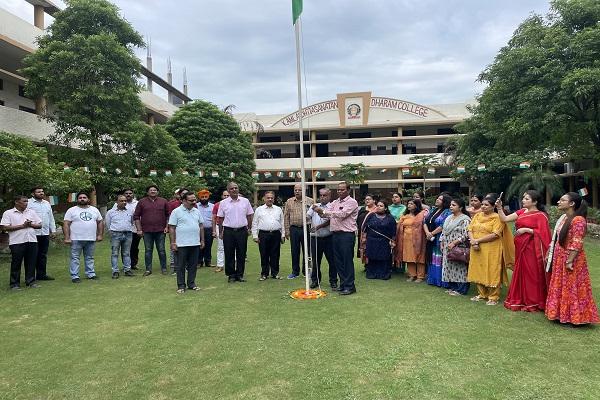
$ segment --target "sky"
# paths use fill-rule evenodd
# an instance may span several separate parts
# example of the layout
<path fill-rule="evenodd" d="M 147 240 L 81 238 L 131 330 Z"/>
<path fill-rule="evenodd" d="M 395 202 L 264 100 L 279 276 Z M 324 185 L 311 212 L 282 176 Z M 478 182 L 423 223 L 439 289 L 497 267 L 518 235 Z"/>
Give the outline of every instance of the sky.
<path fill-rule="evenodd" d="M 480 72 L 492 62 L 499 49 L 506 44 L 519 24 L 532 13 L 545 14 L 549 8 L 548 0 L 304 0 L 304 11 L 301 15 L 305 88 L 303 105 L 334 99 L 337 93 L 371 91 L 373 95 L 402 99 L 426 105 L 463 102 L 474 98 L 484 87 L 476 81 Z M 220 106 L 235 105 L 235 112 L 254 112 L 258 114 L 287 114 L 297 109 L 296 59 L 290 0 L 113 0 L 124 16 L 142 36 L 151 38 L 154 72 L 166 78 L 167 58 L 172 60 L 174 85 L 182 89 L 183 67 L 187 70 L 189 97 L 204 99 Z M 23 0 L 1 0 L 0 6 L 29 21 L 33 20 L 33 7 Z M 135 51 L 145 63 L 145 49 L 139 49 Z M 166 97 L 165 93 L 155 90 L 159 95 Z"/>

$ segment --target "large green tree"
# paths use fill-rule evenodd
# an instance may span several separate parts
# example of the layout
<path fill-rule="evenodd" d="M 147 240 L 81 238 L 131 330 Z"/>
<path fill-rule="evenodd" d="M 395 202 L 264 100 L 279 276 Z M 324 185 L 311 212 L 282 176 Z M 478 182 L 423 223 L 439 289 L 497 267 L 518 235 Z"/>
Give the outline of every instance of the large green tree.
<path fill-rule="evenodd" d="M 209 102 L 198 100 L 181 107 L 167 123 L 167 131 L 176 139 L 189 162 L 196 168 L 204 171 L 208 187 L 213 193 L 226 186 L 227 182 L 233 180 L 228 176 L 232 171 L 235 175 L 234 179 L 240 186 L 241 192 L 246 196 L 250 196 L 255 190 L 254 180 L 251 175 L 255 168 L 250 135 L 241 131 L 237 121 L 230 115 Z M 216 177 L 211 176 L 212 172 L 219 173 Z"/>
<path fill-rule="evenodd" d="M 487 85 L 473 110 L 473 116 L 457 126 L 456 130 L 467 135 L 455 143 L 455 165 L 462 164 L 474 170 L 477 163 L 485 162 L 489 173 L 505 176 L 514 171 L 518 160 L 536 159 L 541 162 L 557 155 L 570 159 L 587 158 L 600 160 L 600 3 L 596 0 L 552 0 L 550 13 L 546 16 L 532 15 L 520 25 L 507 45 L 502 48 L 492 63 L 479 75 L 479 80 Z"/>
<path fill-rule="evenodd" d="M 85 156 L 87 165 L 95 171 L 102 167 L 118 164 L 120 158 L 135 149 L 135 143 L 138 133 L 137 122 L 144 111 L 138 95 L 140 88 L 137 80 L 140 72 L 140 64 L 133 52 L 134 47 L 144 46 L 143 40 L 127 21 L 120 17 L 118 7 L 105 0 L 66 0 L 68 7 L 54 15 L 55 19 L 45 35 L 39 38 L 39 49 L 24 59 L 25 66 L 23 72 L 28 78 L 26 89 L 29 95 L 36 98 L 45 98 L 52 107 L 44 116 L 54 123 L 57 131 L 48 139 L 53 145 L 77 147 Z M 104 180 L 94 173 L 93 180 L 101 200 L 106 188 Z"/>

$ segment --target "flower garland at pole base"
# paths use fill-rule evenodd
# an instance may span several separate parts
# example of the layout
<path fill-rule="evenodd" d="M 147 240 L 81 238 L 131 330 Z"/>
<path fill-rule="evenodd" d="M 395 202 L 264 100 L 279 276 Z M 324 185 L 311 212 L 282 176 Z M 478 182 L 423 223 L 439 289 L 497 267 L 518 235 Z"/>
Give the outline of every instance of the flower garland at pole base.
<path fill-rule="evenodd" d="M 327 296 L 327 292 L 321 290 L 317 290 L 309 289 L 308 291 L 304 288 L 300 288 L 302 289 L 297 289 L 289 292 L 290 297 L 294 299 L 301 300 L 316 300 Z"/>

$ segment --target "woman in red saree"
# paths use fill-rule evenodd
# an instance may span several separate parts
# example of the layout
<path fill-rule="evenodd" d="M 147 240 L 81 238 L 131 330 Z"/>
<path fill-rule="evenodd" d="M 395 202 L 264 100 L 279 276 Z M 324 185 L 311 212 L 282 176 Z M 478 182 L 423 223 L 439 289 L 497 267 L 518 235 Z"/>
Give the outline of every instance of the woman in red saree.
<path fill-rule="evenodd" d="M 576 325 L 595 323 L 600 322 L 598 311 L 592 292 L 588 267 L 584 247 L 584 239 L 586 228 L 587 205 L 580 195 L 573 192 L 569 192 L 561 197 L 558 203 L 558 208 L 566 213 L 557 222 L 553 236 L 548 259 L 548 264 L 551 268 L 551 278 L 549 286 L 545 313 L 548 319 Z"/>
<path fill-rule="evenodd" d="M 515 226 L 516 231 L 514 236 L 515 252 L 515 264 L 507 296 L 504 302 L 504 307 L 513 311 L 527 311 L 532 312 L 544 310 L 547 296 L 547 284 L 549 277 L 545 271 L 545 261 L 551 239 L 549 221 L 542 204 L 540 193 L 534 190 L 529 190 L 524 193 L 522 200 L 523 208 L 509 215 L 505 215 L 501 200 L 497 200 L 496 205 L 500 219 L 504 222 L 516 221 Z"/>

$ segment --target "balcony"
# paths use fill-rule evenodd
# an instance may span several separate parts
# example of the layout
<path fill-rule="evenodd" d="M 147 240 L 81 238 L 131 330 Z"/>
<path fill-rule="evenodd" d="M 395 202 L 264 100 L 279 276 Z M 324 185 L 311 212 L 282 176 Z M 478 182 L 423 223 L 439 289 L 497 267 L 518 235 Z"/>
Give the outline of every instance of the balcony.
<path fill-rule="evenodd" d="M 0 106 L 0 130 L 20 136 L 23 136 L 35 142 L 41 142 L 54 132 L 54 127 L 46 121 L 39 119 L 37 115 L 31 113 L 8 107 Z"/>

